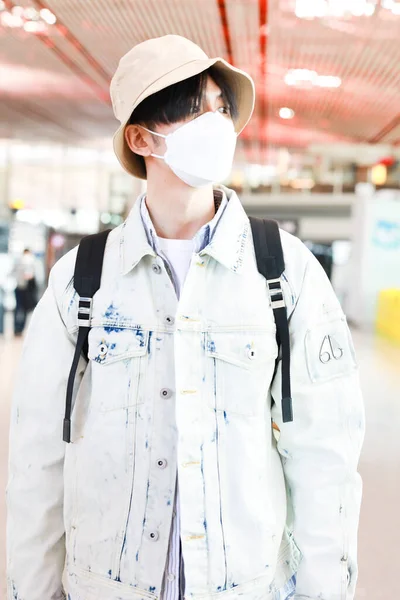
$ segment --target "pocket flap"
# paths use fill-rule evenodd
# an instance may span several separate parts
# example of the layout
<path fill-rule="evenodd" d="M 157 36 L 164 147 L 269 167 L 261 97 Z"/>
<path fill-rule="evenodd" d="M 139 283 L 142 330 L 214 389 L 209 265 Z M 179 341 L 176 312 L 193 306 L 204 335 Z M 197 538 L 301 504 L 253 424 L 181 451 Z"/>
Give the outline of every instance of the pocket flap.
<path fill-rule="evenodd" d="M 206 355 L 247 369 L 255 369 L 266 364 L 266 360 L 269 361 L 273 358 L 277 357 L 278 351 L 275 336 L 272 332 L 264 331 L 259 332 L 241 331 L 228 331 L 230 332 L 206 333 Z"/>
<path fill-rule="evenodd" d="M 148 346 L 149 332 L 144 331 L 140 328 L 135 329 L 131 329 L 112 327 L 96 327 L 91 329 L 89 336 L 89 350 L 88 355 L 90 360 L 106 365 L 120 360 L 142 356 L 147 353 Z"/>

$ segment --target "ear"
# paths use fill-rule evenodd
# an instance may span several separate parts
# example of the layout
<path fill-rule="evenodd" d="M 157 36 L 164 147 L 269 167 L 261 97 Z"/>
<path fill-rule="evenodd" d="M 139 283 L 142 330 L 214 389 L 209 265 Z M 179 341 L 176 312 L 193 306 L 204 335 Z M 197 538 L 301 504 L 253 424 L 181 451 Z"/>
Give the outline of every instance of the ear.
<path fill-rule="evenodd" d="M 144 157 L 147 157 L 151 155 L 153 151 L 154 142 L 152 138 L 152 135 L 139 126 L 137 125 L 128 125 L 125 130 L 125 139 L 129 147 L 134 153 Z"/>

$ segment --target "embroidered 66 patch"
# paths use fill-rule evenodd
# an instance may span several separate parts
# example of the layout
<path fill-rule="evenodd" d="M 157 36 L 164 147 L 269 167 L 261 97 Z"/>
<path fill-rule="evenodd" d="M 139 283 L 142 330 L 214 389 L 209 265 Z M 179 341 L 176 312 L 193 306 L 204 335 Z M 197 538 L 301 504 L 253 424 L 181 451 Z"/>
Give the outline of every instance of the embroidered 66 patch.
<path fill-rule="evenodd" d="M 311 380 L 315 383 L 327 381 L 350 374 L 357 369 L 357 365 L 354 348 L 350 333 L 345 316 L 343 315 L 336 319 L 316 325 L 315 327 L 307 332 L 305 342 L 307 366 Z"/>

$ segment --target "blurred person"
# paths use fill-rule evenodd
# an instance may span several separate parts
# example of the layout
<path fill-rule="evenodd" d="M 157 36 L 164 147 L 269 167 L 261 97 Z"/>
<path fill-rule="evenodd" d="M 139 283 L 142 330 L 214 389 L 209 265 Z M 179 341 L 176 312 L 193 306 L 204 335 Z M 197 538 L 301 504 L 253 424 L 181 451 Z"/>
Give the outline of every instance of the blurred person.
<path fill-rule="evenodd" d="M 274 317 L 265 279 L 258 272 L 249 220 L 235 192 L 215 183 L 225 180 L 232 164 L 236 138 L 251 117 L 255 101 L 252 78 L 219 59 L 209 59 L 199 47 L 179 36 L 167 36 L 137 45 L 121 60 L 111 86 L 114 111 L 121 124 L 113 140 L 117 156 L 129 174 L 147 180 L 147 193 L 139 198 L 126 222 L 110 233 L 105 252 L 101 284 L 91 309 L 87 364 L 83 355 L 79 362 L 71 431 L 61 436 L 67 381 L 78 338 L 78 297 L 72 285 L 77 249 L 62 258 L 53 269 L 48 287 L 30 324 L 14 400 L 10 442 L 10 475 L 8 489 L 8 600 L 95 600 L 240 598 L 244 600 L 354 600 L 357 575 L 357 534 L 362 487 L 357 468 L 364 430 L 364 415 L 353 348 L 345 318 L 322 267 L 297 238 L 281 231 L 286 267 L 282 284 L 290 323 L 294 420 L 286 424 L 281 409 L 282 362 L 278 355 Z"/>
<path fill-rule="evenodd" d="M 28 313 L 35 308 L 37 301 L 37 286 L 35 274 L 35 258 L 29 249 L 25 249 L 22 256 L 16 263 L 14 273 L 16 280 L 15 298 L 16 304 L 14 315 L 14 332 L 17 337 L 22 335 L 25 328 Z"/>

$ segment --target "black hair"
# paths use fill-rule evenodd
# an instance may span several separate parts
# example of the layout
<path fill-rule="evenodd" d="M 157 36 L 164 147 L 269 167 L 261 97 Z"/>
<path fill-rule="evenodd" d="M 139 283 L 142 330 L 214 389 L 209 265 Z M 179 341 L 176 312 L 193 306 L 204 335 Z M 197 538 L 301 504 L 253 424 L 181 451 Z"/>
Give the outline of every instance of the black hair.
<path fill-rule="evenodd" d="M 221 90 L 223 100 L 226 104 L 231 118 L 235 121 L 238 116 L 238 103 L 234 90 L 223 73 L 215 67 L 211 68 L 199 74 L 170 86 L 150 96 L 141 102 L 131 115 L 128 124 L 144 125 L 150 129 L 159 124 L 172 124 L 184 120 L 193 114 L 196 109 L 201 107 L 206 88 L 208 77 L 211 77 Z"/>

